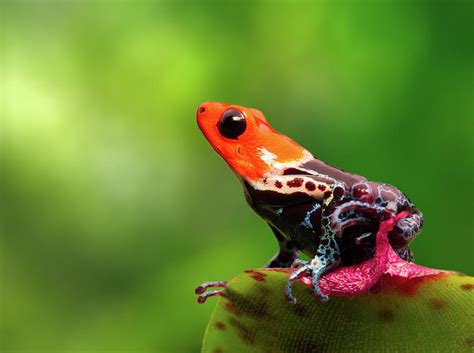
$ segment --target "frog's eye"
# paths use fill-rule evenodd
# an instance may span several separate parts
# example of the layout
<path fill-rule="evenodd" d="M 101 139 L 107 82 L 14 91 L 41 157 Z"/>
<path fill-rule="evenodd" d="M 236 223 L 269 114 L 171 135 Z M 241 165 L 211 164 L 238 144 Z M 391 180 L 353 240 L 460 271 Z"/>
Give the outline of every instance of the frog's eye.
<path fill-rule="evenodd" d="M 221 135 L 227 138 L 232 139 L 236 139 L 243 134 L 246 129 L 246 121 L 244 115 L 239 111 L 235 109 L 227 109 L 222 115 L 218 123 L 217 122 L 217 127 Z"/>

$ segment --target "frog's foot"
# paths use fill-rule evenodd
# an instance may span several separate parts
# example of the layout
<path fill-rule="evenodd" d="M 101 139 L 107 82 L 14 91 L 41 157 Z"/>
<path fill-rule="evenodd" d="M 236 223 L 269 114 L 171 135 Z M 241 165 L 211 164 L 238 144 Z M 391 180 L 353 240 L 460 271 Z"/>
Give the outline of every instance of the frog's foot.
<path fill-rule="evenodd" d="M 199 286 L 195 289 L 195 294 L 199 295 L 198 296 L 198 300 L 197 298 L 198 303 L 204 303 L 207 299 L 207 298 L 215 296 L 221 296 L 226 288 L 227 288 L 228 282 L 226 281 L 217 281 L 215 282 L 205 282 Z M 208 291 L 206 290 L 210 288 L 221 288 L 223 289 L 212 290 Z"/>
<path fill-rule="evenodd" d="M 417 213 L 416 214 L 412 214 L 407 217 L 400 220 L 394 228 L 390 235 L 390 241 L 393 246 L 398 247 L 408 244 L 416 235 L 420 233 L 423 225 L 423 216 Z"/>
<path fill-rule="evenodd" d="M 326 294 L 322 293 L 322 292 L 319 286 L 319 280 L 322 274 L 326 271 L 327 267 L 317 256 L 312 261 L 306 261 L 298 259 L 293 263 L 292 267 L 298 267 L 289 277 L 289 279 L 285 288 L 285 296 L 287 300 L 290 304 L 296 304 L 296 299 L 292 293 L 292 284 L 296 281 L 305 276 L 311 277 L 311 280 L 314 294 L 319 297 L 322 302 L 326 302 L 329 298 Z"/>

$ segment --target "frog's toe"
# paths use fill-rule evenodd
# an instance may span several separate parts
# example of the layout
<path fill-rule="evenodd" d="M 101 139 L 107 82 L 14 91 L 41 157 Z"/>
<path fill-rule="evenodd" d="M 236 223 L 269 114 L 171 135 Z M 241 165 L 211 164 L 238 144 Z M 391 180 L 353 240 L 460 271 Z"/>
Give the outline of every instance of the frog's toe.
<path fill-rule="evenodd" d="M 313 293 L 318 297 L 321 302 L 326 302 L 329 300 L 329 296 L 323 293 L 320 288 L 318 283 L 317 282 L 313 282 Z"/>
<path fill-rule="evenodd" d="M 312 284 L 313 292 L 319 299 L 322 302 L 327 302 L 329 299 L 328 295 L 324 294 L 321 290 L 319 286 L 319 279 L 323 272 L 322 268 L 312 266 L 312 265 L 307 263 L 303 264 L 299 262 L 300 267 L 293 272 L 289 277 L 288 281 L 285 287 L 285 297 L 287 301 L 291 304 L 296 304 L 297 301 L 292 292 L 293 284 L 296 281 L 305 276 L 311 276 L 311 280 Z"/>
<path fill-rule="evenodd" d="M 329 297 L 321 291 L 319 284 L 319 281 L 321 276 L 324 272 L 324 266 L 318 266 L 314 268 L 312 268 L 312 285 L 314 294 L 319 297 L 319 298 L 321 302 L 327 302 L 329 299 Z"/>
<path fill-rule="evenodd" d="M 293 296 L 292 291 L 292 282 L 288 281 L 285 287 L 285 297 L 288 303 L 292 304 L 296 304 L 296 298 Z"/>
<path fill-rule="evenodd" d="M 291 267 L 292 268 L 298 268 L 302 266 L 308 265 L 308 261 L 300 259 L 295 259 L 292 264 Z"/>
<path fill-rule="evenodd" d="M 297 269 L 290 275 L 287 283 L 285 287 L 285 296 L 287 300 L 290 304 L 296 304 L 296 298 L 293 296 L 292 291 L 292 284 L 295 280 L 296 281 L 305 275 L 310 271 L 311 267 L 307 264 L 303 264 L 302 266 Z M 304 260 L 300 260 L 298 261 L 303 261 Z M 301 266 L 301 262 L 299 263 Z"/>
<path fill-rule="evenodd" d="M 199 295 L 198 296 L 197 301 L 202 304 L 203 303 L 207 300 L 207 298 L 215 296 L 221 296 L 227 287 L 228 283 L 227 281 L 217 281 L 215 282 L 205 282 L 199 286 L 195 288 L 195 294 Z M 206 290 L 210 288 L 218 288 L 221 287 L 222 289 L 207 291 Z"/>

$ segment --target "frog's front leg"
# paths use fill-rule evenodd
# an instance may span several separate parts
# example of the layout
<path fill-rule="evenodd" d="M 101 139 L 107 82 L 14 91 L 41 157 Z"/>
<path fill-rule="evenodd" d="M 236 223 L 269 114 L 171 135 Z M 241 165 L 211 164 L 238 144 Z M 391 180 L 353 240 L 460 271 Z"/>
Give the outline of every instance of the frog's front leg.
<path fill-rule="evenodd" d="M 288 282 L 285 288 L 285 295 L 289 303 L 295 304 L 296 300 L 292 293 L 292 283 L 305 275 L 311 276 L 313 291 L 323 302 L 329 299 L 327 295 L 322 292 L 319 286 L 319 280 L 322 275 L 339 264 L 340 258 L 340 253 L 335 233 L 330 226 L 328 218 L 324 223 L 326 224 L 323 228 L 323 234 L 315 257 L 310 261 L 295 260 L 295 263 L 300 267 L 290 275 Z"/>
<path fill-rule="evenodd" d="M 298 256 L 298 252 L 295 246 L 290 241 L 285 239 L 279 230 L 273 226 L 269 224 L 269 225 L 273 232 L 278 242 L 279 246 L 279 252 L 263 267 L 268 268 L 286 268 L 290 267 Z"/>

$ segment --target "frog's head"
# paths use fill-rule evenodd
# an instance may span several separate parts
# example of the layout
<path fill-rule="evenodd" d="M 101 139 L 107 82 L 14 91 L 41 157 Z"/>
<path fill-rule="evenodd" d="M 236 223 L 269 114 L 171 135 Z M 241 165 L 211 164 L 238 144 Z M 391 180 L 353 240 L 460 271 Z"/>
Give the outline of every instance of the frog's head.
<path fill-rule="evenodd" d="M 248 180 L 258 180 L 273 170 L 281 169 L 283 165 L 295 163 L 307 157 L 307 151 L 302 147 L 289 138 L 275 131 L 267 122 L 262 112 L 255 109 L 234 105 L 212 102 L 207 102 L 200 105 L 197 110 L 197 120 L 199 127 L 216 152 L 225 160 L 237 175 Z"/>

